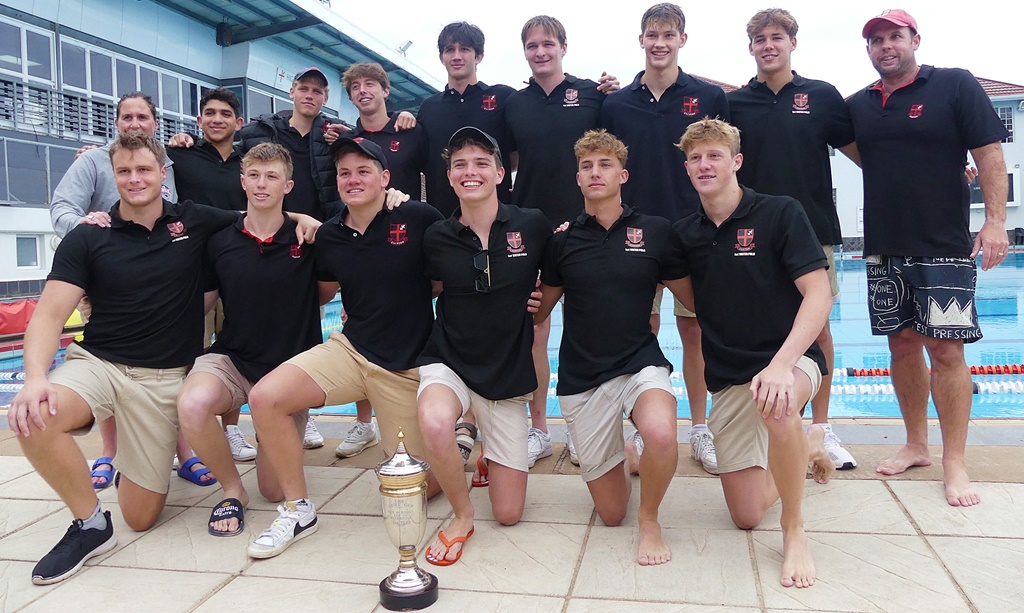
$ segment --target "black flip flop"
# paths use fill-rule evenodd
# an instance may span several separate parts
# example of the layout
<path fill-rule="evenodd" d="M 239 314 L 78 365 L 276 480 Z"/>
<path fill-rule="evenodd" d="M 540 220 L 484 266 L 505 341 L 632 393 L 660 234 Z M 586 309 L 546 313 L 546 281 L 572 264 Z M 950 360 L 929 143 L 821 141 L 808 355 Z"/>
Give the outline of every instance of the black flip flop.
<path fill-rule="evenodd" d="M 211 513 L 208 525 L 208 531 L 211 535 L 219 537 L 228 537 L 240 534 L 244 529 L 244 518 L 245 508 L 238 499 L 232 498 L 228 498 L 223 500 L 215 506 Z M 237 517 L 238 521 L 238 527 L 235 531 L 229 532 L 216 531 L 211 524 L 217 521 L 224 520 Z"/>

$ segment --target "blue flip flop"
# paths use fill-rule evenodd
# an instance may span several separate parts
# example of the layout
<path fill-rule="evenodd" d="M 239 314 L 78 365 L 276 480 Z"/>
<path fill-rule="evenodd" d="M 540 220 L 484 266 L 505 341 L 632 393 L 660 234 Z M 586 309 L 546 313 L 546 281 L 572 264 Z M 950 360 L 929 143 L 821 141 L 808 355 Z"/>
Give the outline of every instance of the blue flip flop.
<path fill-rule="evenodd" d="M 113 458 L 109 457 L 100 457 L 91 465 L 91 477 L 105 479 L 105 483 L 93 483 L 93 488 L 98 491 L 105 489 L 114 484 L 114 475 L 116 471 L 113 468 Z M 112 467 L 108 470 L 98 470 L 96 467 L 105 464 Z"/>
<path fill-rule="evenodd" d="M 201 477 L 211 472 L 208 468 L 204 467 L 192 472 L 191 467 L 198 463 L 201 463 L 201 460 L 195 456 L 180 465 L 177 471 L 177 475 L 181 478 L 200 486 L 210 486 L 217 483 L 216 477 L 205 482 L 201 480 Z"/>

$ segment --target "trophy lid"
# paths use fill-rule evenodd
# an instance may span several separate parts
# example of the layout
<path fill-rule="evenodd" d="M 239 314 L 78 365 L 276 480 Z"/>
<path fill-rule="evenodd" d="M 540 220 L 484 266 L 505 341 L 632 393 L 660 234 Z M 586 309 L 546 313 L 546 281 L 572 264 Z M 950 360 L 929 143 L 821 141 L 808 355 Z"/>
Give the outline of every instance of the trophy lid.
<path fill-rule="evenodd" d="M 412 475 L 426 472 L 429 468 L 429 464 L 414 457 L 408 454 L 404 442 L 404 433 L 400 427 L 398 434 L 398 443 L 395 454 L 389 459 L 380 463 L 376 466 L 375 471 L 378 476 L 391 477 L 399 477 Z"/>

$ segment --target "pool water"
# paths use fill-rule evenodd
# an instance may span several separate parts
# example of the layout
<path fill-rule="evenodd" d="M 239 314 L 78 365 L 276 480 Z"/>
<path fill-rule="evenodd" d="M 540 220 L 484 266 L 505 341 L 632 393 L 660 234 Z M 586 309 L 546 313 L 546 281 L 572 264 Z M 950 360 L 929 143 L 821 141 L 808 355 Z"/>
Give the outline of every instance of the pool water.
<path fill-rule="evenodd" d="M 886 368 L 890 365 L 886 337 L 871 335 L 868 322 L 865 262 L 857 257 L 836 258 L 840 295 L 829 316 L 835 345 L 836 375 L 833 380 L 830 415 L 836 417 L 900 416 L 895 396 L 885 389 L 892 381 L 886 376 L 862 377 L 844 376 L 845 368 Z M 984 338 L 964 347 L 968 365 L 1007 365 L 1024 363 L 1024 324 L 1017 315 L 1024 309 L 1024 252 L 1014 252 L 998 268 L 985 272 L 979 270 L 976 305 Z M 981 393 L 973 395 L 972 416 L 976 418 L 1024 417 L 1024 374 L 1018 375 L 973 375 L 975 384 L 997 383 L 1018 393 Z M 680 371 L 682 351 L 673 316 L 662 317 L 662 324 L 658 336 L 662 349 L 674 367 L 672 382 L 677 396 L 679 417 L 688 419 L 690 412 Z M 553 374 L 548 397 L 547 412 L 549 416 L 561 416 L 554 391 L 557 378 L 558 350 L 562 327 L 560 306 L 553 314 L 548 352 Z M 12 374 L 22 372 L 23 366 L 20 356 L 0 356 L 0 405 L 9 404 L 21 382 L 11 380 Z M 327 306 L 323 326 L 324 337 L 341 326 L 340 303 L 336 300 Z M 350 404 L 313 411 L 328 414 L 355 414 L 354 404 Z M 672 313 L 672 296 L 666 292 L 662 313 Z M 934 406 L 929 402 L 929 415 L 935 417 Z"/>

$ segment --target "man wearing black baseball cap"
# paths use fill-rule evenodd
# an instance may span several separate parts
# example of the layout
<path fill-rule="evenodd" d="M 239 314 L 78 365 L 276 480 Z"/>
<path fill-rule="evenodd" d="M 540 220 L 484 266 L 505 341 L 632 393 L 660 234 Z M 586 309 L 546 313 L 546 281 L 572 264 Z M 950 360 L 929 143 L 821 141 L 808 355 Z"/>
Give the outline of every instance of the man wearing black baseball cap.
<path fill-rule="evenodd" d="M 384 202 L 390 176 L 385 155 L 379 146 L 367 139 L 339 138 L 330 148 L 337 172 L 337 187 L 345 204 L 339 214 L 323 224 L 317 234 L 317 275 L 321 296 L 333 296 L 339 289 L 348 317 L 342 332 L 334 331 L 326 342 L 292 358 L 260 380 L 248 396 L 260 445 L 260 458 L 271 465 L 281 486 L 276 499 L 283 501 L 278 519 L 249 546 L 249 555 L 256 558 L 274 557 L 296 540 L 316 531 L 316 511 L 308 498 L 302 463 L 302 440 L 290 425 L 291 416 L 309 407 L 341 404 L 368 399 L 376 412 L 386 454 L 394 454 L 401 428 L 407 450 L 415 456 L 425 453 L 417 417 L 416 394 L 419 378 L 415 361 L 431 332 L 433 287 L 426 273 L 423 242 L 426 229 L 442 217 L 438 211 L 425 203 L 412 201 L 390 211 Z M 430 481 L 429 495 L 437 491 L 436 483 Z"/>
<path fill-rule="evenodd" d="M 964 455 L 971 404 L 971 377 L 964 359 L 964 343 L 981 339 L 975 305 L 976 255 L 983 253 L 982 270 L 987 270 L 1004 260 L 1008 242 L 1005 226 L 1008 189 L 1007 174 L 1000 141 L 1009 136 L 977 79 L 966 70 L 918 65 L 915 55 L 921 41 L 916 20 L 904 10 L 894 8 L 868 20 L 862 30 L 870 59 L 881 80 L 848 98 L 862 164 L 864 187 L 864 255 L 866 259 L 872 334 L 887 335 L 892 361 L 892 378 L 907 431 L 907 442 L 894 456 L 879 463 L 876 471 L 893 476 L 913 467 L 930 465 L 926 413 L 930 390 L 935 404 L 942 432 L 945 497 L 951 506 L 972 506 L 981 500 L 969 481 Z M 985 205 L 985 220 L 973 242 L 970 233 L 970 198 L 963 172 L 969 150 L 977 166 Z"/>

